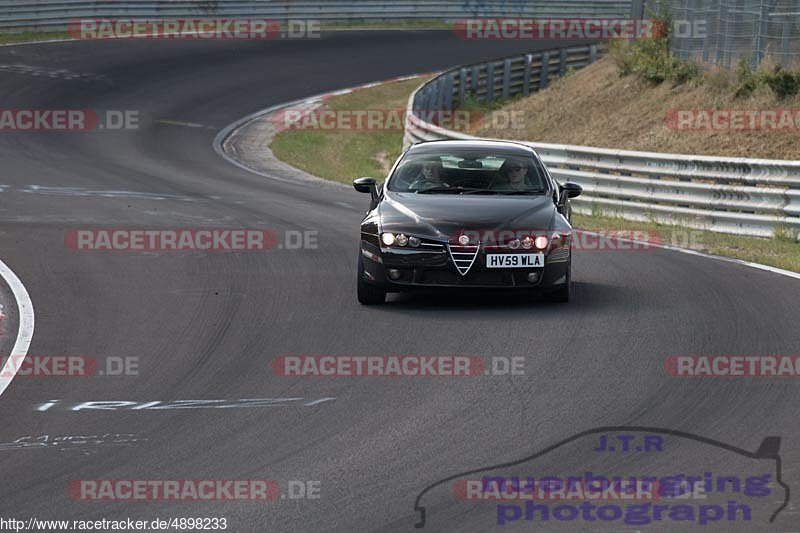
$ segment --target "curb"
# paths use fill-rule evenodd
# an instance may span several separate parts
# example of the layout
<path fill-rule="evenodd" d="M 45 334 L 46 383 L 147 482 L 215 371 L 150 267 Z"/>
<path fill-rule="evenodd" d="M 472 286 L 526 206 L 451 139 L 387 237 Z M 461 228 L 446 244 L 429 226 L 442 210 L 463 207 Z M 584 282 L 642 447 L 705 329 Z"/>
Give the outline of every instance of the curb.
<path fill-rule="evenodd" d="M 384 84 L 404 81 L 422 76 L 434 75 L 437 73 L 421 73 L 388 79 L 330 92 L 324 93 L 269 107 L 246 116 L 230 124 L 218 132 L 212 143 L 215 152 L 232 165 L 244 170 L 269 179 L 286 183 L 297 184 L 298 182 L 313 183 L 320 185 L 349 187 L 349 185 L 315 176 L 292 166 L 276 158 L 268 147 L 263 147 L 265 153 L 259 158 L 268 162 L 275 170 L 284 174 L 288 174 L 291 178 L 281 177 L 249 165 L 236 155 L 236 149 L 234 141 L 239 133 L 257 121 L 285 108 L 294 107 L 311 107 L 322 103 L 329 98 L 355 92 Z"/>

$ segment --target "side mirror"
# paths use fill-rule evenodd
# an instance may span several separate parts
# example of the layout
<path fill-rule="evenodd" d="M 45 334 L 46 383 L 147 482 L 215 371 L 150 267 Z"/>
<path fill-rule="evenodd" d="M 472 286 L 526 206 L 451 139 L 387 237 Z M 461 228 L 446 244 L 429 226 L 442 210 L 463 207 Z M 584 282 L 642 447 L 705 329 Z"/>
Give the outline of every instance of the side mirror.
<path fill-rule="evenodd" d="M 353 181 L 353 185 L 355 190 L 362 193 L 370 193 L 373 202 L 378 199 L 378 195 L 377 184 L 376 180 L 370 177 L 363 177 L 357 179 Z"/>
<path fill-rule="evenodd" d="M 582 187 L 579 185 L 571 182 L 567 182 L 560 185 L 561 192 L 566 192 L 568 198 L 574 198 L 581 195 L 582 191 Z"/>

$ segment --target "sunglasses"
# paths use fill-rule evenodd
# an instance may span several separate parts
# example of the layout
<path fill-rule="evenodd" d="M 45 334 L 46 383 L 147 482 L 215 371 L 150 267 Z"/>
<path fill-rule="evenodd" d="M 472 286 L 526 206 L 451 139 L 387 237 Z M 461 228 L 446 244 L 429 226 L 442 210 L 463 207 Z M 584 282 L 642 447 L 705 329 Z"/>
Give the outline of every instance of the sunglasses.
<path fill-rule="evenodd" d="M 519 171 L 524 169 L 526 167 L 520 166 L 509 166 L 509 170 L 514 171 Z"/>

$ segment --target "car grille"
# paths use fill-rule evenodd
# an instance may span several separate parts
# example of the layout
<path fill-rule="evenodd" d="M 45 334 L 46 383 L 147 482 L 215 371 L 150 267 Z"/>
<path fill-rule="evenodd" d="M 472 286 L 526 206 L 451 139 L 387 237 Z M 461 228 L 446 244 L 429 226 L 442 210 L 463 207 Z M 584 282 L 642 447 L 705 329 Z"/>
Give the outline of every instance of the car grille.
<path fill-rule="evenodd" d="M 444 245 L 440 243 L 433 242 L 422 240 L 420 246 L 420 250 L 430 252 L 439 252 L 444 250 Z"/>
<path fill-rule="evenodd" d="M 480 247 L 474 246 L 448 245 L 448 250 L 458 272 L 463 276 L 467 274 L 474 263 Z"/>
<path fill-rule="evenodd" d="M 514 286 L 515 284 L 510 273 L 502 272 L 476 271 L 466 278 L 451 271 L 437 270 L 428 270 L 423 273 L 420 281 L 422 285 L 471 286 Z"/>

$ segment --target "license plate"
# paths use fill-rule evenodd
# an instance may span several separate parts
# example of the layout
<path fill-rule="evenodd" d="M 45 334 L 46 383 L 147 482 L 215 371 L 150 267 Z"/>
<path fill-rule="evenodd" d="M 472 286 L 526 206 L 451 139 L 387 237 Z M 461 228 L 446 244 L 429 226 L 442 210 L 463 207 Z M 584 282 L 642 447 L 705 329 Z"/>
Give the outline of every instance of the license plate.
<path fill-rule="evenodd" d="M 544 267 L 544 254 L 540 253 L 534 254 L 487 254 L 486 259 L 486 268 L 519 268 Z"/>

